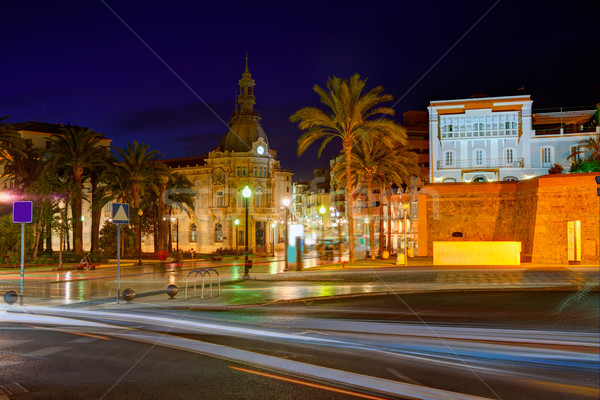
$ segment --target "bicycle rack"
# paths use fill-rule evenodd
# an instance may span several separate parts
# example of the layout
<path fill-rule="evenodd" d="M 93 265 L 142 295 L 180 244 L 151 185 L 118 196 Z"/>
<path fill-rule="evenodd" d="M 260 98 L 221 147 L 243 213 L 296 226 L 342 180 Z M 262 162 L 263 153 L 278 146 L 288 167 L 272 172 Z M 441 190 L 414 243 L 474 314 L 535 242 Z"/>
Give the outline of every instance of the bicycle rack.
<path fill-rule="evenodd" d="M 210 268 L 211 269 L 206 269 L 194 270 L 190 271 L 186 277 L 186 284 L 185 288 L 184 299 L 188 298 L 187 297 L 188 285 L 188 280 L 191 274 L 194 274 L 194 296 L 198 295 L 197 294 L 197 276 L 200 275 L 202 279 L 201 298 L 205 298 L 204 297 L 205 278 L 207 274 L 209 278 L 210 296 L 212 298 L 212 271 L 216 274 L 217 278 L 218 288 L 218 292 L 217 296 L 220 295 L 220 276 L 218 272 L 214 269 Z"/>

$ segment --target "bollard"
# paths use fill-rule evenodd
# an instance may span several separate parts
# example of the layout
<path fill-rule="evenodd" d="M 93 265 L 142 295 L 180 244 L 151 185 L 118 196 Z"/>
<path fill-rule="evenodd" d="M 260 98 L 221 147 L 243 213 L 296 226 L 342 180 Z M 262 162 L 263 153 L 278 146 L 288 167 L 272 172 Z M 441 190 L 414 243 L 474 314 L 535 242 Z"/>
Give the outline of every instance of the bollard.
<path fill-rule="evenodd" d="M 129 287 L 122 292 L 122 298 L 128 302 L 130 302 L 134 299 L 135 295 L 135 291 Z"/>
<path fill-rule="evenodd" d="M 4 296 L 4 300 L 7 304 L 11 305 L 15 303 L 16 302 L 18 298 L 18 294 L 14 291 L 7 291 Z"/>
<path fill-rule="evenodd" d="M 397 255 L 396 265 L 399 265 L 404 266 L 405 263 L 404 254 L 405 253 L 399 252 Z"/>
<path fill-rule="evenodd" d="M 176 285 L 172 284 L 167 287 L 166 292 L 170 298 L 168 299 L 170 300 L 174 299 L 178 292 L 178 289 Z"/>

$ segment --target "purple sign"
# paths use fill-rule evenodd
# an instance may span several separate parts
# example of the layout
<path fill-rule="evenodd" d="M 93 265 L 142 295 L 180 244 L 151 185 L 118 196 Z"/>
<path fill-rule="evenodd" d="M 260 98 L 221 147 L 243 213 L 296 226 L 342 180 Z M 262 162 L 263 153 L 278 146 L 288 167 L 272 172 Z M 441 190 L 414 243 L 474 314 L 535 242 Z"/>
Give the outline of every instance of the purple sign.
<path fill-rule="evenodd" d="M 13 204 L 13 223 L 32 223 L 32 217 L 33 205 L 32 201 L 14 201 Z"/>

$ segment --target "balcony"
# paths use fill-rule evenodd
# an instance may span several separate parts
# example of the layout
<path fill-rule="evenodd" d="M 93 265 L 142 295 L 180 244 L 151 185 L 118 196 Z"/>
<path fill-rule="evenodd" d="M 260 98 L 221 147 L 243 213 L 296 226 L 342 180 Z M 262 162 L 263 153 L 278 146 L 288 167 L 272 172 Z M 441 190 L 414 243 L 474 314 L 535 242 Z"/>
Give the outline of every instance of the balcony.
<path fill-rule="evenodd" d="M 474 159 L 460 160 L 455 160 L 449 164 L 444 160 L 437 160 L 437 166 L 438 170 L 445 169 L 476 169 L 499 168 L 523 168 L 524 164 L 524 158 L 513 158 L 512 160 L 500 159 L 490 159 L 478 160 Z"/>

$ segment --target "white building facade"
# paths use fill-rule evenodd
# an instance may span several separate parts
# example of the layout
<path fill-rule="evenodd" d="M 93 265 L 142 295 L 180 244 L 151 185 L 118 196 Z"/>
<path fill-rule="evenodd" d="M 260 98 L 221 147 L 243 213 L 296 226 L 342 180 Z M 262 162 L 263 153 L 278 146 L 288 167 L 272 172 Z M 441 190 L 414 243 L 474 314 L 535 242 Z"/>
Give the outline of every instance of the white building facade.
<path fill-rule="evenodd" d="M 521 96 L 493 97 L 430 102 L 429 112 L 430 164 L 430 183 L 451 182 L 476 182 L 514 180 L 523 180 L 546 174 L 553 164 L 560 163 L 567 171 L 573 161 L 567 157 L 580 145 L 581 141 L 598 135 L 596 110 L 585 110 L 554 113 L 531 114 L 533 102 L 528 94 Z"/>

